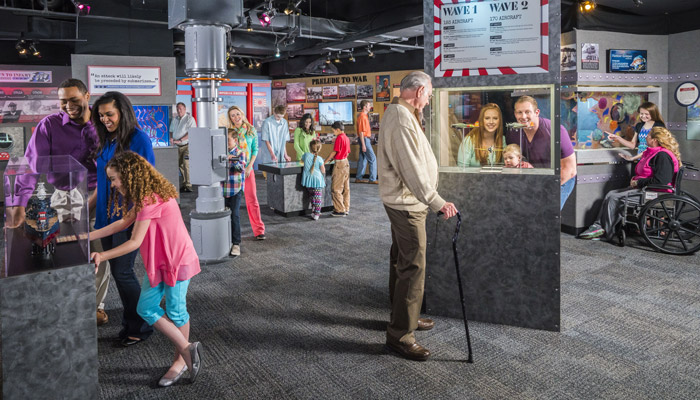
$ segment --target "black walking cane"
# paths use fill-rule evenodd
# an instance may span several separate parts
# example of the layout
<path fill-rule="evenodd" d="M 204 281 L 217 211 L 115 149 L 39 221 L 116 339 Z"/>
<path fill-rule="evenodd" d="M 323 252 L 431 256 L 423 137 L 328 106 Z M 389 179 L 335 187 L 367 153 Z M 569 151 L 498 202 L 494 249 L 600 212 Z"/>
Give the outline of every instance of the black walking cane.
<path fill-rule="evenodd" d="M 473 363 L 472 352 L 466 309 L 459 265 L 459 261 L 457 251 L 457 241 L 462 220 L 460 212 L 457 212 L 457 222 L 452 239 L 452 246 L 455 265 L 458 284 L 463 317 L 468 349 L 468 356 L 467 363 Z"/>

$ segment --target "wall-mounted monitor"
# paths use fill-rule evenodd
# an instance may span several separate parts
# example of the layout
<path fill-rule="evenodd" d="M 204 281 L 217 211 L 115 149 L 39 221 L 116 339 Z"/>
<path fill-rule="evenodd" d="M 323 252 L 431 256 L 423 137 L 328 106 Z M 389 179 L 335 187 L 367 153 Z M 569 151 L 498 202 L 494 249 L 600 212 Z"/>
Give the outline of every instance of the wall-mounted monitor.
<path fill-rule="evenodd" d="M 341 101 L 337 102 L 329 102 L 319 103 L 319 121 L 322 126 L 330 126 L 336 121 L 340 121 L 345 125 L 352 125 L 354 120 L 353 115 L 353 106 L 352 101 Z"/>
<path fill-rule="evenodd" d="M 607 72 L 612 73 L 647 73 L 647 50 L 641 50 L 611 49 L 607 51 L 607 58 L 608 64 Z"/>

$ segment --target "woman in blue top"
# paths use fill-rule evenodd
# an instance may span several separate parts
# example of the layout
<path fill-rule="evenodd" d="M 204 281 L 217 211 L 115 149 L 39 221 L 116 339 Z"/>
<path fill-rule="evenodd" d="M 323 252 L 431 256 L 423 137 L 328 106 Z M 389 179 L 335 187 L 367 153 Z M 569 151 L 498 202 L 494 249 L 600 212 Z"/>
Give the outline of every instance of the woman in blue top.
<path fill-rule="evenodd" d="M 311 218 L 315 220 L 319 219 L 322 206 L 323 188 L 325 188 L 325 170 L 323 157 L 318 157 L 318 153 L 322 147 L 320 141 L 316 140 L 312 140 L 309 145 L 310 152 L 303 153 L 301 161 L 304 164 L 301 185 L 307 189 L 311 198 L 312 210 L 312 214 Z"/>
<path fill-rule="evenodd" d="M 110 188 L 111 183 L 106 174 L 105 166 L 116 154 L 130 150 L 140 155 L 154 165 L 155 159 L 150 139 L 138 126 L 131 102 L 126 96 L 118 92 L 107 92 L 96 101 L 93 106 L 92 121 L 98 134 L 99 144 L 96 150 L 97 176 L 96 205 L 94 195 L 89 204 L 95 206 L 96 220 L 94 229 L 100 229 L 122 218 L 116 205 L 108 210 L 109 196 L 116 196 L 116 203 L 120 203 L 121 196 L 118 192 L 111 193 Z M 136 312 L 141 288 L 133 269 L 134 263 L 139 246 L 135 244 L 131 253 L 109 260 L 110 268 L 123 305 L 122 329 L 118 335 L 122 345 L 128 346 L 138 343 L 152 335 L 153 329 Z M 132 228 L 101 239 L 104 252 L 130 241 Z"/>
<path fill-rule="evenodd" d="M 608 133 L 609 139 L 631 149 L 638 147 L 638 152 L 636 156 L 632 157 L 624 153 L 620 153 L 621 157 L 629 161 L 635 161 L 641 158 L 643 153 L 647 148 L 647 137 L 654 127 L 665 127 L 665 124 L 657 106 L 653 103 L 649 102 L 643 102 L 638 108 L 640 122 L 635 125 L 635 134 L 631 140 L 627 140 L 616 134 Z"/>

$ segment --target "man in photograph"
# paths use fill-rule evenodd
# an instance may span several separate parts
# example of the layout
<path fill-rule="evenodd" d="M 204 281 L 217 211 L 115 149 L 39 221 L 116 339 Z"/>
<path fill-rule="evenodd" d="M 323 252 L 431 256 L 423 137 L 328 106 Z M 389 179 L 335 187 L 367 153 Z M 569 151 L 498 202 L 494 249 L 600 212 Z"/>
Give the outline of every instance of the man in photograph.
<path fill-rule="evenodd" d="M 8 110 L 3 113 L 3 122 L 7 123 L 18 122 L 21 114 L 22 112 L 21 110 L 17 110 L 17 104 L 11 101 L 8 105 Z"/>

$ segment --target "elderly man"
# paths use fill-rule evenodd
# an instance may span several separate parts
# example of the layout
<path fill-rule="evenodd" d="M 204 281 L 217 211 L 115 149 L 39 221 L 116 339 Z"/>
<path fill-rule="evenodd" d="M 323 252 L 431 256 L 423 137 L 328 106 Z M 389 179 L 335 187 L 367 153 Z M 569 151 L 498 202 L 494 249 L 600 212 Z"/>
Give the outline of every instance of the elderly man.
<path fill-rule="evenodd" d="M 90 95 L 84 83 L 77 79 L 67 79 L 59 85 L 58 94 L 61 111 L 46 117 L 39 122 L 26 148 L 25 156 L 30 162 L 40 156 L 70 155 L 87 168 L 88 190 L 93 192 L 96 187 L 96 165 L 93 154 L 98 145 L 98 137 L 94 126 L 91 121 L 91 110 L 89 106 Z M 7 196 L 10 200 L 6 205 L 6 225 L 11 228 L 20 226 L 25 221 L 25 208 L 34 190 L 35 183 L 17 179 L 15 196 Z M 106 260 L 99 265 L 96 276 L 97 325 L 102 325 L 108 321 L 108 317 L 104 310 L 104 302 L 109 284 L 110 271 L 109 264 Z M 94 240 L 90 245 L 93 251 L 102 251 L 101 240 Z M 89 208 L 91 212 L 95 206 L 94 197 L 90 196 Z M 68 192 L 69 188 L 57 187 L 56 194 Z M 91 219 L 91 228 L 95 222 Z"/>
<path fill-rule="evenodd" d="M 187 112 L 185 104 L 181 102 L 176 105 L 177 116 L 171 122 L 170 131 L 173 136 L 173 143 L 178 146 L 178 160 L 179 170 L 183 178 L 183 184 L 180 191 L 187 192 L 192 192 L 192 186 L 190 182 L 188 132 L 190 128 L 197 126 L 194 118 Z"/>
<path fill-rule="evenodd" d="M 523 136 L 520 130 L 511 130 L 506 133 L 506 144 L 519 144 L 523 157 L 536 168 L 550 168 L 551 162 L 550 157 L 551 135 L 551 120 L 539 116 L 540 111 L 536 100 L 530 96 L 521 96 L 514 105 L 516 120 L 528 127 L 522 128 Z M 561 160 L 560 183 L 561 187 L 560 194 L 560 210 L 562 209 L 566 201 L 573 190 L 576 181 L 575 177 L 577 172 L 576 156 L 567 131 L 563 126 L 560 126 L 560 154 Z"/>
<path fill-rule="evenodd" d="M 379 191 L 391 224 L 392 245 L 390 252 L 390 275 L 389 288 L 391 308 L 391 316 L 387 329 L 386 346 L 407 359 L 422 361 L 429 359 L 430 352 L 416 342 L 414 331 L 431 329 L 434 325 L 432 320 L 419 318 L 423 296 L 426 258 L 426 230 L 425 223 L 428 209 L 443 213 L 445 220 L 457 214 L 457 210 L 453 203 L 447 202 L 437 193 L 438 165 L 430 145 L 421 127 L 421 112 L 431 99 L 432 85 L 430 77 L 422 72 L 416 71 L 407 75 L 401 82 L 400 96 L 395 98 L 385 111 L 380 129 L 378 146 L 379 176 Z"/>

